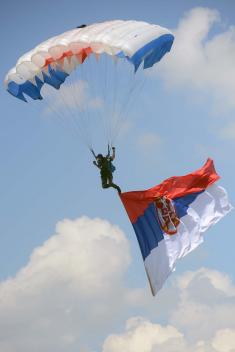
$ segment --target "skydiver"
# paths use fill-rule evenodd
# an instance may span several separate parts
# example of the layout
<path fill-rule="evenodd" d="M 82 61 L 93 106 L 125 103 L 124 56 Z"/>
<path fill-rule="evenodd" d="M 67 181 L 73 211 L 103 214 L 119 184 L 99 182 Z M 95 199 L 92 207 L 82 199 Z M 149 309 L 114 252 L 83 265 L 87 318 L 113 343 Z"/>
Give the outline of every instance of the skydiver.
<path fill-rule="evenodd" d="M 97 157 L 93 151 L 92 152 L 96 160 L 92 163 L 100 169 L 100 172 L 102 184 L 102 188 L 107 188 L 111 187 L 115 188 L 118 192 L 120 195 L 121 191 L 121 190 L 119 186 L 113 183 L 113 173 L 115 170 L 115 168 L 112 162 L 115 158 L 115 147 L 112 147 L 112 155 L 110 155 L 110 151 L 108 147 L 108 153 L 105 157 L 101 154 L 98 154 Z"/>

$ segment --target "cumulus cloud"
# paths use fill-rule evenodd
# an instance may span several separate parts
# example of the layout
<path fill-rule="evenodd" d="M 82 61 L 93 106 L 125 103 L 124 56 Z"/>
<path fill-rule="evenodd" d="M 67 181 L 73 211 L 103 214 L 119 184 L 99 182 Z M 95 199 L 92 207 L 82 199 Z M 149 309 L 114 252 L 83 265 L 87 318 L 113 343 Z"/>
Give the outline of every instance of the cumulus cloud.
<path fill-rule="evenodd" d="M 231 352 L 235 351 L 235 329 L 224 329 L 216 332 L 216 334 L 212 342 L 212 346 L 214 347 L 216 351 L 221 352 Z"/>
<path fill-rule="evenodd" d="M 235 312 L 235 288 L 229 277 L 216 271 L 203 268 L 195 272 L 186 273 L 178 282 L 178 286 L 180 290 L 180 301 L 177 308 L 172 313 L 170 320 L 171 324 L 176 326 L 183 331 L 188 340 L 194 342 L 198 340 L 210 340 L 218 330 L 229 328 L 235 328 L 235 322 L 234 318 Z"/>
<path fill-rule="evenodd" d="M 204 268 L 202 268 L 195 272 L 187 272 L 179 277 L 176 282 L 175 286 L 171 287 L 171 294 L 172 298 L 179 294 L 177 303 L 172 307 L 168 320 L 168 325 L 163 325 L 155 322 L 151 322 L 149 319 L 136 317 L 131 318 L 127 321 L 124 333 L 114 334 L 107 337 L 103 345 L 103 352 L 123 352 L 121 351 L 152 352 L 160 351 L 167 352 L 172 351 L 189 352 L 232 352 L 234 349 L 235 319 L 234 321 L 235 309 L 235 287 L 230 278 L 226 275 L 217 271 Z M 158 310 L 155 302 L 155 308 L 152 304 L 152 310 L 156 317 L 151 320 L 155 320 L 158 315 Z M 172 300 L 169 294 L 168 299 Z"/>
<path fill-rule="evenodd" d="M 153 352 L 158 350 L 158 349 L 164 352 L 167 351 L 182 351 L 183 345 L 184 345 L 183 336 L 177 329 L 172 326 L 166 326 L 164 327 L 157 324 L 153 324 L 147 320 L 139 317 L 135 317 L 128 320 L 126 324 L 126 330 L 124 334 L 114 335 L 109 336 L 104 343 L 103 352 L 119 352 L 123 351 L 128 352 Z"/>
<path fill-rule="evenodd" d="M 79 350 L 77 346 L 81 348 L 84 337 L 101 333 L 116 321 L 111 319 L 114 315 L 117 321 L 122 311 L 120 306 L 125 306 L 125 289 L 123 285 L 123 276 L 130 262 L 130 258 L 128 242 L 120 229 L 104 220 L 84 217 L 76 220 L 65 220 L 58 223 L 56 229 L 56 234 L 33 252 L 29 262 L 16 276 L 5 281 L 0 284 L 0 350 L 7 352 L 26 352 L 35 350 L 52 351 L 70 351 Z"/>
<path fill-rule="evenodd" d="M 144 288 L 131 289 L 126 286 L 125 276 L 131 261 L 128 242 L 123 233 L 119 228 L 102 219 L 91 219 L 85 216 L 75 220 L 65 219 L 57 224 L 55 233 L 41 246 L 34 250 L 27 265 L 18 272 L 16 276 L 0 283 L 0 350 L 6 352 L 30 352 L 36 350 L 66 352 L 91 351 L 114 352 L 155 352 L 159 350 L 163 352 L 232 352 L 234 348 L 235 320 L 235 287 L 230 278 L 222 273 L 204 268 L 194 272 L 187 272 L 175 279 L 175 283 L 163 289 L 155 299 L 151 297 L 149 289 Z M 126 327 L 122 327 L 126 320 Z"/>
<path fill-rule="evenodd" d="M 175 41 L 171 53 L 165 57 L 160 64 L 161 68 L 157 70 L 163 77 L 169 86 L 180 87 L 198 91 L 213 96 L 217 108 L 222 105 L 224 107 L 235 108 L 235 40 L 235 26 L 231 26 L 227 29 L 213 35 L 209 34 L 215 24 L 221 25 L 220 13 L 216 10 L 205 8 L 194 8 L 181 19 L 178 26 L 174 31 L 175 37 Z"/>

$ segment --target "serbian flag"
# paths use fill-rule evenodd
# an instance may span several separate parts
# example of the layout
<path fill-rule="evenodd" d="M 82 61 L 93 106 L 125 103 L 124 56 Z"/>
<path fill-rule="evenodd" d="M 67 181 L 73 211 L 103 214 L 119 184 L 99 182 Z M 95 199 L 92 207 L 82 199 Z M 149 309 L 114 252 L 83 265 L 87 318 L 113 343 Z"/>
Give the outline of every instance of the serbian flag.
<path fill-rule="evenodd" d="M 168 276 L 175 268 L 177 260 L 190 252 L 203 242 L 203 234 L 207 229 L 218 221 L 229 212 L 232 208 L 228 200 L 225 189 L 215 184 L 219 177 L 215 170 L 212 159 L 208 159 L 204 166 L 200 169 L 184 176 L 174 176 L 165 180 L 160 184 L 148 190 L 127 192 L 120 195 L 122 201 L 135 231 L 143 258 L 146 271 L 153 295 L 155 295 L 160 290 Z"/>

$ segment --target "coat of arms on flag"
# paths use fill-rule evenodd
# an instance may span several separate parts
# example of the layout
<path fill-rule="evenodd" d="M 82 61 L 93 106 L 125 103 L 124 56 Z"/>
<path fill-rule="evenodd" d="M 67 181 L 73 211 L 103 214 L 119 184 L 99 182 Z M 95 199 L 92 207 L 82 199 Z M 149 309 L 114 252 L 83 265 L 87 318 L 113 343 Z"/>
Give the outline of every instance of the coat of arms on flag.
<path fill-rule="evenodd" d="M 167 234 L 169 235 L 173 235 L 177 233 L 177 226 L 179 225 L 180 221 L 178 217 L 177 218 L 176 210 L 174 206 L 172 201 L 168 198 L 164 196 L 158 196 L 154 202 L 156 207 L 157 217 L 162 230 Z"/>

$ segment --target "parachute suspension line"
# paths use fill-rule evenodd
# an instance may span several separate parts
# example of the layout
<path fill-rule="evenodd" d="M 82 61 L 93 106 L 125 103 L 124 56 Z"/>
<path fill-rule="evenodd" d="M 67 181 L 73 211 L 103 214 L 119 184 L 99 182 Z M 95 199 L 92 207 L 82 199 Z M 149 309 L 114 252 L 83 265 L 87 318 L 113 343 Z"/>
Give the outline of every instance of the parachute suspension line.
<path fill-rule="evenodd" d="M 84 110 L 83 106 L 79 106 L 79 95 L 80 93 L 78 87 L 76 83 L 73 83 L 74 93 L 74 99 L 77 105 L 77 111 L 72 117 L 74 124 L 80 126 L 79 128 L 81 128 L 82 132 L 84 135 L 87 142 L 88 147 L 90 148 L 92 145 L 92 137 L 87 128 L 87 126 L 85 122 L 84 123 L 84 118 L 83 114 L 84 114 L 83 110 Z"/>
<path fill-rule="evenodd" d="M 82 89 L 85 89 L 82 85 L 84 81 L 81 80 L 79 76 L 79 69 L 80 67 L 80 72 L 82 69 L 81 64 L 80 66 L 76 71 L 73 84 L 73 89 L 74 87 L 73 93 L 76 104 L 77 109 L 74 118 L 75 123 L 77 123 L 80 127 L 88 142 L 89 147 L 92 147 L 92 136 L 89 128 L 90 122 L 90 116 L 88 110 L 84 105 L 85 103 L 86 105 L 86 94 L 84 97 L 83 94 Z M 85 102 L 80 100 L 85 99 Z M 79 86 L 80 83 L 80 88 Z"/>
<path fill-rule="evenodd" d="M 65 127 L 66 123 L 66 119 L 64 115 L 56 106 L 56 102 L 50 96 L 50 98 L 45 95 L 44 97 L 43 95 L 43 100 L 44 100 L 46 107 L 47 105 L 47 110 L 51 112 L 53 116 L 54 115 L 55 115 L 63 128 Z M 52 87 L 51 89 L 53 89 Z"/>
<path fill-rule="evenodd" d="M 121 102 L 123 100 L 122 104 L 118 107 L 117 104 L 117 99 L 116 102 L 115 111 L 115 115 L 113 119 L 113 125 L 111 139 L 113 144 L 114 142 L 114 140 L 117 133 L 117 128 L 119 117 L 119 113 L 118 109 L 120 110 L 123 105 L 125 100 L 128 96 L 128 93 L 125 97 L 125 99 L 120 99 L 123 94 L 124 90 L 125 92 L 124 85 L 130 88 L 130 83 L 121 81 L 121 76 L 119 80 L 119 72 L 116 72 L 117 77 L 116 80 L 116 89 L 119 93 L 120 96 L 118 100 Z M 120 61 L 119 64 L 119 68 L 121 72 L 121 66 L 127 63 L 123 63 L 123 61 Z M 131 78 L 132 77 L 129 77 L 129 81 Z M 118 88 L 117 90 L 117 86 L 118 84 Z"/>
<path fill-rule="evenodd" d="M 129 102 L 131 95 L 134 90 L 134 85 L 136 84 L 135 75 L 134 76 L 132 70 L 131 73 L 125 74 L 126 78 L 128 75 L 128 81 L 126 82 L 124 81 L 119 89 L 120 95 L 124 90 L 123 84 L 124 85 L 128 87 L 129 87 L 127 92 L 126 93 L 125 98 L 123 98 L 123 103 L 119 106 L 119 110 L 120 111 L 116 110 L 116 116 L 113 127 L 112 139 L 113 143 L 115 139 L 116 140 L 118 133 L 119 135 L 119 130 L 121 129 L 123 121 L 123 116 L 122 114 L 124 111 Z M 124 62 L 122 62 L 123 65 L 127 64 Z"/>
<path fill-rule="evenodd" d="M 76 109 L 71 116 L 74 123 L 78 128 L 80 130 L 80 134 L 83 134 L 84 138 L 82 138 L 86 140 L 86 145 L 92 148 L 92 137 L 91 118 L 89 108 L 89 97 L 87 91 L 87 87 L 89 80 L 87 76 L 87 71 L 83 69 L 83 64 L 80 64 L 78 68 L 74 71 L 76 72 L 70 76 L 73 80 L 71 84 L 71 92 L 74 102 Z"/>
<path fill-rule="evenodd" d="M 109 140 L 109 136 L 108 121 L 106 114 L 107 113 L 106 109 L 107 101 L 107 93 L 106 89 L 107 85 L 107 73 L 108 65 L 107 54 L 102 54 L 99 58 L 99 63 L 94 63 L 94 70 L 97 74 L 97 79 L 95 83 L 94 81 L 94 88 L 96 88 L 96 94 L 101 100 L 102 107 L 98 112 L 97 121 L 102 130 L 103 138 L 102 138 L 105 142 L 105 143 Z M 99 66 L 100 70 L 97 70 Z"/>
<path fill-rule="evenodd" d="M 97 115 L 96 123 L 98 123 L 98 127 L 102 127 L 102 133 L 103 131 L 105 141 L 108 141 L 109 137 L 107 123 L 108 119 L 105 116 L 105 102 L 106 94 L 104 86 L 107 81 L 107 54 L 103 54 L 99 59 L 99 63 L 97 63 L 97 59 L 94 55 L 91 61 L 90 77 L 89 82 L 91 82 L 90 87 L 93 99 L 96 99 L 93 101 L 101 104 L 101 107 L 94 107 Z M 103 98 L 101 97 L 103 93 Z M 99 98 L 101 100 L 99 103 Z M 103 70 L 103 75 L 102 73 Z"/>
<path fill-rule="evenodd" d="M 143 89 L 145 85 L 146 81 L 146 75 L 138 82 L 136 82 L 136 78 L 135 76 L 136 74 L 132 75 L 134 76 L 130 76 L 130 80 L 132 80 L 131 85 L 130 83 L 129 93 L 127 94 L 127 98 L 124 104 L 122 105 L 117 118 L 117 123 L 115 127 L 115 134 L 113 138 L 113 142 L 115 143 L 117 139 L 118 138 L 124 123 L 126 120 L 130 110 L 133 105 L 135 101 L 136 94 L 140 95 L 140 93 Z"/>
<path fill-rule="evenodd" d="M 124 113 L 127 109 L 130 100 L 132 96 L 135 89 L 137 79 L 135 74 L 133 74 L 132 66 L 128 66 L 128 63 L 122 61 L 122 64 L 127 72 L 125 73 L 124 77 L 125 77 L 127 81 L 125 81 L 121 82 L 121 85 L 119 91 L 120 92 L 124 91 L 124 86 L 128 87 L 128 91 L 126 92 L 125 96 L 122 100 L 122 104 L 119 106 L 119 110 L 116 111 L 116 117 L 113 129 L 113 133 L 112 137 L 113 141 L 117 139 L 117 135 L 119 134 L 123 124 L 124 124 Z"/>
<path fill-rule="evenodd" d="M 92 135 L 92 131 L 95 131 L 95 125 L 97 122 L 95 118 L 94 107 L 91 105 L 94 103 L 94 99 L 96 99 L 96 90 L 94 85 L 95 77 L 95 72 L 99 70 L 95 70 L 94 67 L 94 61 L 95 57 L 90 55 L 89 56 L 84 62 L 82 65 L 82 74 L 85 81 L 86 81 L 88 93 L 87 91 L 87 98 L 86 105 L 85 109 L 87 118 L 85 122 L 85 124 L 87 120 L 87 129 L 91 136 Z M 99 110 L 100 109 L 96 109 L 96 114 Z M 92 109 L 93 111 L 90 110 Z"/>
<path fill-rule="evenodd" d="M 88 135 L 89 135 L 91 141 L 91 145 L 93 145 L 92 140 L 93 139 L 92 132 L 92 126 L 94 122 L 91 115 L 90 108 L 90 104 L 91 104 L 89 91 L 92 85 L 91 83 L 90 85 L 91 79 L 90 80 L 91 71 L 91 61 L 88 56 L 85 60 L 81 65 L 81 77 L 85 85 L 84 86 L 84 104 L 82 104 L 82 110 L 81 115 L 83 123 Z M 79 76 L 79 71 L 77 71 L 77 75 Z M 86 68 L 89 67 L 89 69 Z"/>
<path fill-rule="evenodd" d="M 82 139 L 85 144 L 85 145 L 89 147 L 91 143 L 88 135 L 86 130 L 83 125 L 83 124 L 79 123 L 80 121 L 76 118 L 75 113 L 75 107 L 79 107 L 76 100 L 76 94 L 74 94 L 73 89 L 73 83 L 70 83 L 70 85 L 64 85 L 59 91 L 59 93 L 61 97 L 62 102 L 67 111 L 67 117 L 71 122 L 76 130 L 79 131 L 79 135 L 82 136 Z M 70 79 L 71 81 L 71 76 Z"/>
<path fill-rule="evenodd" d="M 136 96 L 137 95 L 139 96 L 141 91 L 143 90 L 145 85 L 146 79 L 146 77 L 144 77 L 144 80 L 134 87 L 133 86 L 132 92 L 130 98 L 127 102 L 127 103 L 122 112 L 120 112 L 120 116 L 119 125 L 120 125 L 117 129 L 117 138 L 121 130 L 122 125 L 123 121 L 125 121 L 129 115 L 129 111 L 131 110 L 133 105 L 134 105 Z"/>
<path fill-rule="evenodd" d="M 91 146 L 91 139 L 86 127 L 87 127 L 83 120 L 84 120 L 81 103 L 81 93 L 78 86 L 78 81 L 74 81 L 75 75 L 72 74 L 67 78 L 67 82 L 62 86 L 58 93 L 60 97 L 63 104 L 64 108 L 66 108 L 67 116 L 67 120 L 71 121 L 71 125 L 73 125 L 75 131 L 77 131 L 83 142 L 88 148 Z"/>
<path fill-rule="evenodd" d="M 92 135 L 92 131 L 98 133 L 99 129 L 96 129 L 96 123 L 101 123 L 97 127 L 103 126 L 102 133 L 104 133 L 105 141 L 108 145 L 113 146 L 119 135 L 127 116 L 130 105 L 134 103 L 133 99 L 135 94 L 139 89 L 139 83 L 132 71 L 127 62 L 122 59 L 118 59 L 119 62 L 114 61 L 115 59 L 108 60 L 108 55 L 104 54 L 100 59 L 99 65 L 97 65 L 94 55 L 89 61 L 79 65 L 75 71 L 66 80 L 65 84 L 55 93 L 43 98 L 47 103 L 48 109 L 56 115 L 64 127 L 69 119 L 73 134 L 79 137 L 90 150 L 93 149 Z M 100 110 L 99 101 L 96 108 L 96 99 L 100 99 L 100 95 L 103 95 L 102 108 Z"/>
<path fill-rule="evenodd" d="M 58 112 L 54 106 L 48 102 L 45 96 L 43 94 L 43 100 L 44 104 L 39 107 L 38 102 L 39 101 L 33 101 L 30 105 L 30 107 L 33 107 L 34 111 L 41 115 L 41 117 L 47 119 L 49 118 L 48 115 L 53 116 L 58 121 L 58 125 L 59 123 L 61 129 L 64 130 L 66 125 L 65 122 L 65 120 L 62 114 Z M 75 136 L 74 133 L 73 136 Z"/>
<path fill-rule="evenodd" d="M 101 64 L 103 80 L 103 85 L 101 85 L 102 101 L 103 107 L 101 115 L 101 122 L 103 127 L 105 140 L 108 141 L 109 137 L 108 135 L 107 120 L 105 117 L 105 107 L 106 103 L 105 100 L 106 96 L 107 78 L 107 56 L 108 55 L 104 54 L 99 58 Z"/>
<path fill-rule="evenodd" d="M 43 99 L 47 108 L 52 114 L 52 115 L 56 117 L 58 122 L 60 123 L 62 130 L 67 129 L 67 120 L 63 114 L 56 108 L 55 103 L 53 105 L 52 101 L 49 102 L 47 98 L 44 95 Z M 86 143 L 86 142 L 83 137 L 79 129 L 77 132 L 78 132 L 80 136 L 84 143 L 85 145 Z M 72 128 L 72 134 L 75 138 L 77 141 L 77 134 Z"/>
<path fill-rule="evenodd" d="M 96 108 L 98 128 L 102 126 L 102 131 L 105 141 L 109 143 L 110 139 L 110 129 L 109 125 L 110 121 L 110 113 L 108 113 L 107 108 L 108 97 L 110 89 L 108 89 L 108 78 L 110 75 L 108 71 L 110 60 L 107 59 L 108 54 L 103 54 L 98 58 L 99 62 L 97 65 L 97 59 L 93 61 L 92 69 L 93 73 L 91 79 L 91 83 L 93 79 L 93 83 L 90 86 L 94 97 L 102 100 L 100 101 L 101 107 L 97 109 Z M 99 105 L 99 100 L 98 103 Z"/>
<path fill-rule="evenodd" d="M 110 141 L 111 145 L 113 143 L 114 127 L 116 125 L 117 113 L 117 105 L 118 91 L 120 95 L 121 93 L 120 94 L 119 84 L 120 80 L 119 80 L 118 61 L 113 58 L 113 66 L 114 64 L 113 77 L 114 75 L 113 82 L 114 87 L 113 90 L 113 96 L 112 105 L 111 109 L 112 109 L 111 113 L 110 126 Z"/>
<path fill-rule="evenodd" d="M 109 145 L 111 142 L 110 127 L 111 113 L 109 104 L 112 90 L 111 84 L 109 83 L 112 83 L 112 72 L 110 66 L 111 63 L 107 54 L 104 54 L 103 66 L 104 68 L 104 79 L 103 84 L 104 82 L 103 89 L 103 97 L 105 105 L 103 113 L 103 118 L 105 126 L 106 140 Z"/>
<path fill-rule="evenodd" d="M 85 80 L 80 78 L 83 78 L 84 74 L 83 73 L 83 64 L 80 64 L 73 77 L 74 78 L 73 87 L 74 89 L 72 94 L 73 94 L 76 104 L 77 109 L 76 110 L 75 119 L 74 119 L 76 124 L 77 123 L 80 127 L 86 138 L 90 147 L 92 146 L 92 140 L 91 129 L 89 129 L 90 121 L 90 117 L 89 112 L 86 106 L 85 106 L 87 102 Z"/>
<path fill-rule="evenodd" d="M 81 82 L 81 84 L 85 84 L 85 106 L 81 109 L 80 114 L 80 119 L 90 138 L 92 147 L 92 131 L 97 131 L 96 124 L 98 123 L 98 127 L 100 127 L 100 122 L 103 127 L 102 131 L 107 142 L 108 138 L 107 117 L 105 120 L 104 109 L 105 93 L 103 89 L 104 85 L 100 84 L 100 80 L 98 76 L 102 73 L 102 67 L 106 73 L 102 75 L 103 81 L 106 80 L 107 82 L 107 65 L 106 60 L 102 65 L 100 61 L 98 68 L 95 56 L 91 56 L 88 63 L 87 59 L 80 67 L 79 66 L 80 70 L 77 70 L 76 74 L 78 82 Z M 99 102 L 100 96 L 100 92 L 102 95 L 102 91 L 104 99 Z M 79 89 L 78 84 L 75 85 L 77 92 Z M 94 106 L 97 102 L 98 106 Z M 78 101 L 78 105 L 82 106 L 81 105 Z M 88 88 L 90 90 L 87 92 Z M 79 92 L 76 94 L 79 95 Z M 101 103 L 101 106 L 98 105 Z M 106 55 L 104 55 L 106 59 Z"/>

